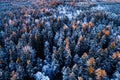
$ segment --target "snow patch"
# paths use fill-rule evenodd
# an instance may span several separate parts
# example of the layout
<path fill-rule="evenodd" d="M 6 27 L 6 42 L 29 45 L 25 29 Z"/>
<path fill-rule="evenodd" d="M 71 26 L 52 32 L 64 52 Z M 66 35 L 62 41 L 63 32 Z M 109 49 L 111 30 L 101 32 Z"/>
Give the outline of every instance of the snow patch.
<path fill-rule="evenodd" d="M 70 19 L 68 20 L 72 20 L 73 18 L 78 16 L 82 11 L 83 10 L 75 10 L 75 8 L 73 12 L 72 9 L 70 7 L 66 6 L 59 6 L 57 10 L 58 10 L 60 18 L 62 16 L 66 16 Z"/>
<path fill-rule="evenodd" d="M 50 80 L 48 76 L 44 76 L 41 72 L 37 72 L 35 75 L 36 80 Z"/>
<path fill-rule="evenodd" d="M 98 5 L 97 7 L 92 7 L 92 10 L 102 10 L 106 9 L 102 6 Z"/>

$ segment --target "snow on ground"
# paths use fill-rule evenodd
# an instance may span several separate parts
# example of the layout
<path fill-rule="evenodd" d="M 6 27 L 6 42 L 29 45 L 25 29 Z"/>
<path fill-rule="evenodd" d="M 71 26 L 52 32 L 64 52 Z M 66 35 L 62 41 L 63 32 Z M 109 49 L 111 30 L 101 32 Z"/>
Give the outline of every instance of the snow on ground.
<path fill-rule="evenodd" d="M 58 6 L 57 11 L 58 9 L 59 15 L 60 16 L 66 16 L 71 20 L 75 17 L 77 17 L 82 11 L 83 10 L 79 10 L 73 9 L 71 6 L 71 8 L 67 6 Z M 74 10 L 74 11 L 73 12 L 73 10 Z"/>
<path fill-rule="evenodd" d="M 44 76 L 41 72 L 37 72 L 35 75 L 36 80 L 50 80 L 48 76 Z"/>
<path fill-rule="evenodd" d="M 99 5 L 95 7 L 90 8 L 93 10 L 105 10 L 105 7 L 104 7 L 100 5 Z"/>

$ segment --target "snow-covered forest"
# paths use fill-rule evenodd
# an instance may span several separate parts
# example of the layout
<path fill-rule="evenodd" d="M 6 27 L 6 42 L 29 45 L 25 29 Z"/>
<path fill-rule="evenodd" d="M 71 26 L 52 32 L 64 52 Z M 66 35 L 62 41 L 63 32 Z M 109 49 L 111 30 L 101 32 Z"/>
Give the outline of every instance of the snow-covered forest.
<path fill-rule="evenodd" d="M 120 0 L 0 0 L 0 80 L 120 80 Z"/>

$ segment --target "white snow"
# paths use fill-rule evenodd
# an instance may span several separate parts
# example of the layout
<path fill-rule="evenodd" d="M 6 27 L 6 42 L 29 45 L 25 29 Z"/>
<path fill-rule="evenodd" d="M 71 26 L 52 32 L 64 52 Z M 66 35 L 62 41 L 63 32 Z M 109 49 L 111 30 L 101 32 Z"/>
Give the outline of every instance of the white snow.
<path fill-rule="evenodd" d="M 98 5 L 97 7 L 92 7 L 92 10 L 102 10 L 106 9 L 102 6 Z"/>
<path fill-rule="evenodd" d="M 83 11 L 81 10 L 74 10 L 74 12 L 73 12 L 70 10 L 71 8 L 67 6 L 59 6 L 57 10 L 59 11 L 60 16 L 66 16 L 71 20 L 75 17 L 76 17 Z"/>
<path fill-rule="evenodd" d="M 35 75 L 36 80 L 50 80 L 48 76 L 44 76 L 41 72 L 37 72 Z"/>

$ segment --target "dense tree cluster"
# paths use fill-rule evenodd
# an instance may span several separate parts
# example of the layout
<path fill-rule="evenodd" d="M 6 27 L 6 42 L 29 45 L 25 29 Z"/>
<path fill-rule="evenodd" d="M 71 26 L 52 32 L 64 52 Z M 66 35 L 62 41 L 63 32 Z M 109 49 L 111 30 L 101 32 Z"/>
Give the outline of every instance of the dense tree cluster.
<path fill-rule="evenodd" d="M 30 8 L 26 7 L 22 7 L 16 10 L 14 10 L 8 13 L 3 14 L 0 18 L 0 80 L 35 80 L 33 79 L 40 80 L 82 80 L 104 80 L 115 79 L 119 80 L 120 78 L 120 23 L 120 16 L 113 13 L 100 11 L 92 11 L 88 10 L 84 11 L 79 11 L 77 15 L 68 16 L 63 13 L 61 15 L 58 10 L 59 6 L 53 8 L 55 9 L 39 6 L 34 6 Z M 68 10 L 74 13 L 74 9 L 70 6 Z"/>

